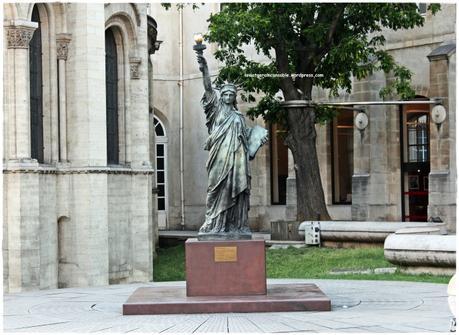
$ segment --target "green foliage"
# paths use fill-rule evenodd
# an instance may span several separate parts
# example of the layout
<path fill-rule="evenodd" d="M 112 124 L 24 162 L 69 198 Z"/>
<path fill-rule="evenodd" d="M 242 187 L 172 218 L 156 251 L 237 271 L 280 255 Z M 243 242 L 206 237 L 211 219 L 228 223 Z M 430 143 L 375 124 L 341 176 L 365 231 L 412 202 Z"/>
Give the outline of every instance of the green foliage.
<path fill-rule="evenodd" d="M 339 111 L 339 110 L 333 107 L 323 105 L 319 105 L 314 108 L 315 114 L 316 123 L 324 124 L 338 115 Z"/>
<path fill-rule="evenodd" d="M 337 96 L 340 88 L 350 92 L 352 85 L 352 76 L 361 79 L 379 70 L 393 75 L 393 82 L 381 91 L 382 96 L 397 94 L 404 100 L 414 96 L 414 90 L 410 87 L 411 71 L 395 63 L 392 57 L 383 48 L 385 41 L 383 29 L 410 29 L 424 25 L 424 17 L 419 14 L 415 3 L 228 3 L 222 6 L 222 11 L 209 17 L 209 30 L 206 39 L 219 45 L 219 49 L 215 52 L 215 57 L 224 63 L 216 82 L 235 81 L 244 89 L 242 100 L 251 102 L 255 100 L 253 94 L 262 92 L 265 96 L 248 114 L 253 117 L 262 116 L 269 121 L 283 120 L 283 115 L 274 115 L 280 111 L 276 97 L 281 90 L 286 100 L 303 99 L 310 99 L 313 85 L 328 90 L 332 96 Z M 245 45 L 252 45 L 258 53 L 265 56 L 268 61 L 261 63 L 247 58 L 244 51 Z M 316 122 L 324 122 L 333 114 L 323 109 L 316 112 Z M 428 7 L 434 15 L 440 9 L 440 5 L 432 4 Z M 286 76 L 267 76 L 271 74 Z"/>
<path fill-rule="evenodd" d="M 198 9 L 199 7 L 199 5 L 195 3 L 176 3 L 177 10 L 178 9 L 182 9 L 186 6 L 187 6 L 191 5 L 193 10 Z M 161 3 L 162 7 L 168 10 L 171 8 L 172 4 L 170 3 Z M 202 6 L 205 3 L 201 3 Z"/>
<path fill-rule="evenodd" d="M 403 274 L 398 271 L 394 274 L 350 274 L 332 275 L 329 271 L 350 270 L 363 270 L 395 266 L 384 260 L 384 250 L 380 248 L 342 249 L 316 248 L 318 247 L 297 249 L 292 248 L 275 250 L 267 249 L 266 257 L 267 273 L 268 278 L 316 278 L 347 279 L 376 280 L 397 280 L 448 283 L 451 277 L 446 276 L 418 275 Z M 154 281 L 170 281 L 185 280 L 185 254 L 183 245 L 159 250 L 158 255 L 154 262 Z"/>

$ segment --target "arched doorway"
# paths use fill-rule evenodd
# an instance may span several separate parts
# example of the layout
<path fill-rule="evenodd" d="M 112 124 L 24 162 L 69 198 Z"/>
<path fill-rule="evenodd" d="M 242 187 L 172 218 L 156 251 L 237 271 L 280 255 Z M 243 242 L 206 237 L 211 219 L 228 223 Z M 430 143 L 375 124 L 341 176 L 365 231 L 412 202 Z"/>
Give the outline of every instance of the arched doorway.
<path fill-rule="evenodd" d="M 430 170 L 429 137 L 429 105 L 408 105 L 404 108 L 402 121 L 403 132 L 402 189 L 402 201 L 403 221 L 427 221 L 428 195 L 428 191 L 429 183 L 428 178 Z"/>
<path fill-rule="evenodd" d="M 158 219 L 158 229 L 167 229 L 168 205 L 167 188 L 168 190 L 167 175 L 167 143 L 168 141 L 165 127 L 161 121 L 154 115 L 154 126 L 156 138 L 155 137 L 156 149 L 155 147 L 156 167 L 155 169 L 156 173 L 157 201 Z"/>

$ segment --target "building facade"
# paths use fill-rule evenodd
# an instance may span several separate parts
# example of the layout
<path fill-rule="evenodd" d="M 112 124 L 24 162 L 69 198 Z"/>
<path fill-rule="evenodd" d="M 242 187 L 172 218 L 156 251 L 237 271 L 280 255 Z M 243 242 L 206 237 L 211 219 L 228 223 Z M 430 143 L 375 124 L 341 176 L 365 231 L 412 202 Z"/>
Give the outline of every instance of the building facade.
<path fill-rule="evenodd" d="M 364 107 L 370 123 L 362 133 L 352 124 L 356 112 L 342 110 L 334 121 L 324 126 L 319 126 L 318 144 L 326 199 L 331 216 L 335 219 L 365 221 L 416 221 L 441 220 L 446 223 L 449 232 L 455 232 L 456 228 L 456 109 L 455 100 L 456 82 L 455 29 L 456 6 L 452 4 L 442 4 L 442 10 L 434 16 L 423 6 L 425 22 L 423 27 L 400 31 L 383 31 L 387 42 L 385 47 L 398 63 L 407 67 L 412 73 L 412 83 L 416 96 L 414 100 L 421 101 L 439 98 L 446 111 L 446 120 L 437 125 L 432 118 L 431 112 L 434 105 L 426 104 L 396 104 L 383 106 L 369 105 Z M 342 94 L 335 101 L 381 101 L 379 90 L 391 82 L 391 75 L 377 73 L 364 80 L 354 80 L 351 94 Z M 315 98 L 320 101 L 330 101 L 325 91 L 317 91 Z M 385 100 L 399 100 L 395 95 Z"/>
<path fill-rule="evenodd" d="M 204 223 L 207 181 L 205 141 L 207 137 L 204 114 L 200 104 L 203 86 L 193 47 L 195 33 L 207 31 L 207 17 L 220 10 L 220 4 L 205 4 L 196 9 L 186 6 L 167 10 L 159 4 L 86 3 L 4 3 L 3 154 L 3 263 L 5 292 L 76 286 L 87 286 L 152 280 L 154 247 L 158 237 L 156 228 L 196 230 Z M 342 110 L 331 123 L 317 126 L 317 143 L 323 186 L 329 211 L 333 220 L 384 221 L 424 221 L 437 217 L 446 222 L 450 232 L 455 232 L 456 215 L 455 96 L 455 4 L 444 4 L 435 17 L 426 10 L 424 27 L 406 31 L 386 32 L 386 47 L 398 62 L 407 66 L 413 73 L 413 84 L 419 101 L 440 97 L 447 112 L 446 120 L 439 125 L 432 121 L 430 104 L 378 106 L 370 105 L 365 109 L 370 125 L 362 132 L 353 127 L 355 112 Z M 258 119 L 247 124 L 265 126 L 270 132 L 270 142 L 261 148 L 251 163 L 252 179 L 250 225 L 253 230 L 270 231 L 270 222 L 296 219 L 294 162 L 282 140 L 281 130 Z M 353 80 L 352 94 L 344 93 L 332 100 L 325 91 L 314 91 L 316 101 L 380 101 L 379 90 L 391 80 L 390 76 L 376 73 L 362 81 Z M 211 56 L 218 46 L 210 44 L 205 52 L 211 75 L 216 76 L 221 65 Z M 251 59 L 264 61 L 250 45 L 244 50 Z M 244 112 L 251 106 L 239 101 L 239 109 Z"/>
<path fill-rule="evenodd" d="M 424 5 L 419 5 L 426 22 L 423 27 L 395 32 L 385 31 L 387 49 L 397 62 L 409 68 L 413 74 L 412 82 L 418 101 L 440 97 L 447 112 L 447 119 L 439 126 L 432 122 L 430 113 L 432 108 L 430 104 L 414 105 L 366 106 L 365 110 L 370 124 L 362 133 L 354 127 L 355 112 L 342 110 L 333 121 L 325 125 L 317 125 L 317 146 L 326 201 L 332 220 L 385 221 L 425 221 L 436 217 L 446 222 L 449 232 L 455 232 L 456 212 L 455 112 L 455 21 L 456 5 L 444 3 L 440 12 L 433 16 Z M 205 211 L 207 152 L 202 149 L 206 138 L 205 117 L 199 103 L 203 90 L 201 77 L 193 49 L 193 34 L 207 31 L 207 18 L 220 10 L 220 4 L 205 4 L 196 9 L 186 6 L 180 10 L 173 9 L 166 10 L 159 4 L 153 4 L 151 10 L 162 29 L 158 37 L 165 40 L 158 56 L 154 61 L 155 115 L 167 133 L 164 194 L 166 199 L 160 209 L 162 217 L 158 221 L 159 229 L 198 229 L 203 222 Z M 256 121 L 270 130 L 270 143 L 261 148 L 252 164 L 252 189 L 249 216 L 252 228 L 269 231 L 271 221 L 296 219 L 296 203 L 294 162 L 282 139 L 281 130 L 260 120 Z M 327 91 L 319 90 L 314 91 L 314 100 L 325 102 L 368 101 L 382 101 L 378 91 L 392 80 L 390 75 L 377 73 L 364 80 L 353 80 L 352 94 L 342 92 L 338 98 L 329 98 Z M 216 75 L 220 64 L 211 56 L 217 46 L 210 44 L 205 51 L 211 74 Z M 264 61 L 249 45 L 244 51 L 249 58 Z M 238 100 L 239 109 L 244 112 L 250 106 Z"/>
<path fill-rule="evenodd" d="M 154 171 L 151 164 L 152 128 L 150 73 L 151 67 L 150 55 L 155 51 L 156 22 L 147 15 L 147 4 L 35 3 L 4 3 L 4 82 L 3 128 L 4 132 L 3 163 L 4 206 L 3 243 L 4 288 L 6 292 L 76 286 L 88 286 L 151 280 L 154 245 L 154 224 L 152 193 Z"/>

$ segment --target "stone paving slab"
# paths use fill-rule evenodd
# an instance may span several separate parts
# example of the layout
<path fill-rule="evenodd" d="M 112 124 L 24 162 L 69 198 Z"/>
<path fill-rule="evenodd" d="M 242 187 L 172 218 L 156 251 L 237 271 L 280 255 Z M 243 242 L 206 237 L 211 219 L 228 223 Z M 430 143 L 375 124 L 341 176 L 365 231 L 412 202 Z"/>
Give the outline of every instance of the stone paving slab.
<path fill-rule="evenodd" d="M 9 294 L 4 295 L 4 331 L 8 333 L 22 332 L 33 333 L 89 333 L 93 332 L 108 333 L 229 333 L 294 333 L 303 332 L 334 333 L 419 333 L 448 332 L 452 315 L 449 309 L 447 299 L 447 285 L 426 283 L 375 281 L 323 280 L 268 280 L 268 284 L 315 284 L 332 300 L 332 312 L 236 313 L 163 315 L 144 315 L 122 316 L 122 305 L 138 287 L 156 287 L 160 286 L 180 288 L 185 286 L 185 282 L 149 283 L 141 283 L 100 287 L 59 289 Z"/>

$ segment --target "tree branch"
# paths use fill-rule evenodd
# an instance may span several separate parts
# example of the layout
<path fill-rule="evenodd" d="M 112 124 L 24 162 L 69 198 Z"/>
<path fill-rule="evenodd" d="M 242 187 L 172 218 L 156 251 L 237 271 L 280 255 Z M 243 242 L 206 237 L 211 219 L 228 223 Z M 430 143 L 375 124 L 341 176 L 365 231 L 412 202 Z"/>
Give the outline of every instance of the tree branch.
<path fill-rule="evenodd" d="M 337 28 L 337 26 L 341 17 L 344 12 L 346 5 L 344 4 L 340 4 L 338 5 L 338 9 L 337 11 L 333 17 L 331 24 L 328 31 L 327 36 L 326 45 L 330 46 L 333 40 L 333 38 Z"/>
<path fill-rule="evenodd" d="M 276 58 L 276 66 L 279 74 L 290 74 L 289 67 L 289 63 L 288 56 L 285 49 L 285 45 L 283 41 L 279 41 L 275 48 Z M 280 77 L 280 82 L 284 96 L 285 100 L 294 100 L 298 98 L 298 93 L 295 88 L 293 80 L 291 76 L 286 77 Z"/>
<path fill-rule="evenodd" d="M 317 65 L 320 61 L 323 56 L 328 52 L 333 44 L 333 40 L 337 29 L 338 24 L 346 7 L 346 4 L 338 4 L 337 10 L 334 14 L 327 33 L 327 37 L 324 44 L 322 48 L 319 48 L 315 54 L 316 54 L 315 61 L 315 65 Z"/>

